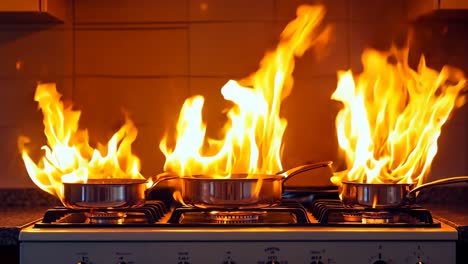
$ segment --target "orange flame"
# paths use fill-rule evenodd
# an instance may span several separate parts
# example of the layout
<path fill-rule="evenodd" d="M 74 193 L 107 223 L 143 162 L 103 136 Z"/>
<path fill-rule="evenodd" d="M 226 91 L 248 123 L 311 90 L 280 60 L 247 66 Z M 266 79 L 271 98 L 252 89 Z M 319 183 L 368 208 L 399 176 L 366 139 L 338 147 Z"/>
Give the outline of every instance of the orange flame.
<path fill-rule="evenodd" d="M 28 173 L 35 184 L 43 190 L 60 198 L 63 198 L 62 182 L 74 183 L 75 182 L 86 183 L 88 179 L 125 178 L 143 178 L 139 171 L 140 164 L 139 160 L 131 151 L 131 145 L 137 135 L 137 130 L 131 120 L 127 119 L 125 123 L 111 138 L 106 147 L 99 145 L 97 150 L 89 145 L 87 131 L 78 129 L 80 111 L 72 110 L 71 106 L 67 106 L 60 100 L 62 95 L 56 91 L 55 84 L 38 84 L 34 99 L 38 102 L 44 116 L 43 120 L 45 128 L 44 132 L 47 139 L 47 145 L 42 146 L 44 155 L 37 164 L 31 159 L 24 145 L 30 141 L 27 137 L 19 137 L 18 144 Z"/>
<path fill-rule="evenodd" d="M 206 126 L 203 122 L 202 111 L 204 100 L 203 96 L 195 96 L 186 100 L 181 110 L 176 129 L 176 143 L 172 149 L 168 144 L 168 135 L 161 140 L 160 147 L 166 158 L 164 169 L 175 173 L 181 176 L 191 176 L 201 174 L 216 177 L 229 177 L 232 173 L 262 174 L 271 174 L 282 170 L 281 158 L 282 146 L 282 139 L 287 123 L 285 119 L 280 117 L 280 110 L 281 102 L 290 94 L 293 84 L 292 74 L 294 67 L 294 58 L 301 56 L 309 47 L 327 42 L 329 27 L 319 31 L 318 26 L 322 21 L 325 11 L 322 6 L 300 6 L 297 11 L 297 18 L 289 23 L 281 34 L 281 40 L 275 51 L 267 53 L 261 63 L 260 69 L 249 77 L 239 81 L 230 80 L 222 87 L 221 92 L 225 99 L 233 102 L 234 106 L 230 108 L 227 114 L 229 121 L 224 128 L 224 138 L 220 140 L 205 137 Z"/>
<path fill-rule="evenodd" d="M 463 72 L 445 65 L 440 72 L 426 66 L 425 59 L 421 57 L 417 72 L 410 68 L 407 61 L 409 49 L 398 50 L 394 48 L 387 52 L 380 52 L 373 50 L 365 50 L 362 56 L 364 71 L 354 78 L 351 71 L 338 73 L 339 83 L 331 98 L 341 102 L 344 106 L 335 119 L 339 145 L 345 154 L 348 170 L 336 173 L 331 180 L 338 185 L 343 181 L 349 181 L 367 183 L 394 183 L 421 184 L 428 172 L 432 161 L 437 152 L 437 140 L 440 135 L 442 126 L 448 119 L 453 109 L 464 104 L 465 100 L 460 94 L 466 83 Z"/>
<path fill-rule="evenodd" d="M 378 196 L 379 195 L 375 194 L 373 196 L 372 208 L 374 208 L 375 209 L 377 205 L 378 200 Z"/>

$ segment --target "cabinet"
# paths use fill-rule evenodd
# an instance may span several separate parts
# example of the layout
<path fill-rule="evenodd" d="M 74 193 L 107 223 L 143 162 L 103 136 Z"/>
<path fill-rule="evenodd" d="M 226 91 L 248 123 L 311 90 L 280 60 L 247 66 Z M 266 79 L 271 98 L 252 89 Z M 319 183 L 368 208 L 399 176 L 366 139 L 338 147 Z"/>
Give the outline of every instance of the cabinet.
<path fill-rule="evenodd" d="M 66 13 L 66 5 L 72 2 L 68 0 L 0 0 L 0 24 L 19 23 L 59 23 L 64 21 Z"/>

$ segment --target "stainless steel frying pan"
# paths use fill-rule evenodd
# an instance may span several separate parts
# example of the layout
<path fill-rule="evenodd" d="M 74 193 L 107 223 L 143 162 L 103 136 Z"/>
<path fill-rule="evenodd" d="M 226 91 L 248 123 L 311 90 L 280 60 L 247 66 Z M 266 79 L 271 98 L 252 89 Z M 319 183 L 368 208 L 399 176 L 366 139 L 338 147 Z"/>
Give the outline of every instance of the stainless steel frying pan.
<path fill-rule="evenodd" d="M 347 205 L 354 206 L 358 205 L 359 206 L 377 208 L 393 208 L 414 203 L 416 193 L 421 190 L 430 187 L 461 182 L 468 182 L 468 176 L 461 176 L 457 177 L 453 177 L 434 181 L 429 183 L 423 184 L 413 189 L 411 184 L 380 184 L 348 182 L 342 182 L 341 191 L 341 198 L 343 203 Z"/>

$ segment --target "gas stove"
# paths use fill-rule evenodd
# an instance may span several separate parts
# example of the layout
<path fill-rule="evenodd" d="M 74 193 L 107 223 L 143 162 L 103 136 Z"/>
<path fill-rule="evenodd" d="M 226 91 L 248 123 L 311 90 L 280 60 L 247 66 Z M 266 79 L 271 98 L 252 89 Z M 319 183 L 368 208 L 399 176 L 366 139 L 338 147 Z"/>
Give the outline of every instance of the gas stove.
<path fill-rule="evenodd" d="M 265 208 L 233 210 L 213 210 L 180 206 L 172 208 L 160 201 L 148 201 L 143 207 L 117 211 L 99 211 L 75 210 L 59 207 L 49 209 L 40 220 L 20 232 L 20 259 L 22 264 L 35 263 L 40 259 L 47 258 L 47 263 L 134 263 L 255 263 L 259 264 L 276 263 L 288 264 L 295 263 L 455 263 L 456 230 L 433 218 L 430 211 L 418 206 L 405 207 L 388 210 L 378 210 L 343 206 L 338 199 L 320 199 L 306 203 L 285 199 L 279 205 Z"/>

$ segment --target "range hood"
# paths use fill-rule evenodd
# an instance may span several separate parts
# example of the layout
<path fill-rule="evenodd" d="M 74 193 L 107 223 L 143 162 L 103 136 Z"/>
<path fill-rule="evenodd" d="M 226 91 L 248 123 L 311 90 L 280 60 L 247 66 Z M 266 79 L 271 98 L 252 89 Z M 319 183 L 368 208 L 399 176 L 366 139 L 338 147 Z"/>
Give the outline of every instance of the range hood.
<path fill-rule="evenodd" d="M 66 10 L 66 0 L 0 0 L 0 23 L 4 24 L 45 23 L 59 23 L 64 21 Z"/>
<path fill-rule="evenodd" d="M 412 1 L 408 1 L 408 15 L 411 20 L 418 22 L 432 21 L 455 22 L 468 22 L 468 0 L 414 0 Z"/>

